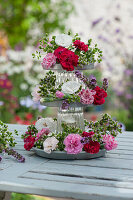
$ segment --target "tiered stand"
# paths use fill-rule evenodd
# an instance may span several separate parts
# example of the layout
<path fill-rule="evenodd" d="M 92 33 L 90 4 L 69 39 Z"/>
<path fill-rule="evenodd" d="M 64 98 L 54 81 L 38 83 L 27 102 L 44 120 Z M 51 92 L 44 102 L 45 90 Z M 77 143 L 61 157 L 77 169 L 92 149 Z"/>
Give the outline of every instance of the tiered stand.
<path fill-rule="evenodd" d="M 63 108 L 62 110 L 62 105 L 63 101 L 62 100 L 58 100 L 58 101 L 51 102 L 47 102 L 43 103 L 45 106 L 50 107 L 58 107 L 57 120 L 57 132 L 61 132 L 62 130 L 62 125 L 61 127 L 62 122 L 64 122 L 68 124 L 74 126 L 72 127 L 77 127 L 85 131 L 84 120 L 83 111 L 83 107 L 87 106 L 86 105 L 81 103 L 71 103 L 68 109 L 64 110 Z M 68 159 L 72 160 L 77 159 L 90 159 L 105 156 L 105 154 L 106 150 L 101 150 L 96 154 L 90 154 L 83 151 L 80 153 L 76 155 L 74 154 L 67 154 L 66 152 L 54 151 L 50 154 L 46 153 L 42 150 L 40 149 L 34 148 L 35 153 L 40 156 L 43 157 L 47 158 L 63 160 L 64 159 Z M 57 64 L 53 69 L 56 75 L 56 83 L 57 85 L 63 83 L 68 79 L 71 81 L 76 81 L 81 83 L 83 88 L 85 88 L 85 85 L 75 76 L 75 72 L 74 71 L 70 72 L 63 70 L 60 64 Z M 89 70 L 94 69 L 94 64 L 90 64 L 90 65 L 83 66 L 83 68 L 79 67 L 76 67 L 76 70 Z"/>

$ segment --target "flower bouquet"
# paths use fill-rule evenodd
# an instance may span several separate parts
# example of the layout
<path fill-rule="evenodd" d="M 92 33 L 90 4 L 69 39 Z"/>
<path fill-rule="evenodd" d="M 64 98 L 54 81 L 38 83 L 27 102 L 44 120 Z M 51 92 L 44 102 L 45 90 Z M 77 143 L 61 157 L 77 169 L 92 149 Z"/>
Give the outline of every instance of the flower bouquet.
<path fill-rule="evenodd" d="M 37 102 L 39 101 L 46 106 L 50 106 L 59 107 L 57 115 L 57 119 L 47 118 L 42 118 L 38 120 L 34 127 L 33 125 L 29 126 L 27 132 L 23 135 L 24 143 L 24 147 L 27 151 L 33 148 L 37 155 L 48 158 L 59 159 L 89 159 L 104 156 L 106 150 L 111 150 L 117 147 L 117 143 L 114 139 L 121 130 L 118 124 L 114 121 L 106 113 L 101 120 L 94 123 L 85 121 L 83 115 L 83 107 L 93 105 L 103 105 L 107 96 L 108 80 L 104 77 L 102 86 L 98 86 L 96 79 L 92 74 L 88 79 L 80 70 L 87 69 L 92 69 L 92 65 L 96 62 L 101 62 L 102 52 L 97 46 L 97 44 L 92 47 L 91 44 L 91 39 L 88 40 L 87 44 L 83 43 L 77 33 L 73 38 L 69 35 L 62 34 L 57 36 L 53 36 L 51 41 L 47 35 L 40 41 L 39 51 L 36 51 L 37 55 L 33 54 L 33 58 L 37 56 L 40 60 L 45 51 L 46 54 L 43 58 L 41 65 L 45 70 L 49 70 L 37 85 L 32 93 L 33 100 Z"/>
<path fill-rule="evenodd" d="M 55 36 L 53 36 L 50 40 L 47 34 L 46 34 L 40 42 L 39 50 L 36 51 L 36 56 L 33 52 L 33 58 L 37 57 L 39 59 L 43 56 L 45 51 L 47 54 L 43 59 L 42 63 L 41 63 L 43 68 L 46 69 L 50 69 L 54 70 L 59 68 L 60 70 L 62 69 L 68 71 L 72 71 L 79 68 L 80 69 L 88 69 L 95 65 L 93 65 L 96 61 L 100 63 L 102 61 L 101 56 L 102 58 L 102 51 L 98 48 L 96 43 L 93 48 L 92 45 L 92 39 L 88 39 L 88 40 L 87 44 L 86 44 L 80 40 L 82 39 L 76 33 L 74 37 L 72 37 L 69 32 L 68 34 L 62 34 Z"/>
<path fill-rule="evenodd" d="M 48 158 L 59 159 L 88 159 L 93 158 L 100 157 L 105 155 L 106 150 L 109 151 L 115 149 L 117 146 L 117 142 L 114 138 L 121 132 L 121 128 L 118 122 L 112 120 L 108 114 L 104 114 L 101 119 L 101 120 L 94 122 L 91 121 L 89 122 L 85 120 L 85 131 L 83 131 L 79 128 L 74 127 L 69 125 L 65 123 L 62 123 L 62 128 L 63 128 L 62 132 L 57 132 L 56 127 L 57 129 L 57 120 L 50 118 L 41 118 L 37 121 L 35 125 L 28 126 L 27 130 L 22 137 L 24 140 L 24 148 L 28 151 L 33 148 L 37 155 Z"/>

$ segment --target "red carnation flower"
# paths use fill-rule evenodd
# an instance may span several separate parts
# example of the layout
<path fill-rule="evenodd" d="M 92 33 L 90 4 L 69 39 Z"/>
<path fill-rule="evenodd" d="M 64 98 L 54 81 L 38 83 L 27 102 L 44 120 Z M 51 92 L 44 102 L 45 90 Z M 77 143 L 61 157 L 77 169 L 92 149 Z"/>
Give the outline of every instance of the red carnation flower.
<path fill-rule="evenodd" d="M 84 149 L 87 153 L 94 154 L 98 153 L 100 148 L 100 144 L 96 141 L 92 141 L 92 139 L 89 143 L 85 144 L 84 145 Z"/>
<path fill-rule="evenodd" d="M 95 133 L 93 131 L 89 132 L 85 132 L 85 130 L 82 134 L 82 137 L 92 137 Z"/>
<path fill-rule="evenodd" d="M 107 93 L 102 89 L 98 86 L 97 85 L 95 89 L 93 89 L 97 92 L 96 93 L 94 96 L 94 102 L 92 102 L 96 105 L 99 105 L 104 104 L 105 100 L 106 99 L 103 99 L 107 97 Z"/>
<path fill-rule="evenodd" d="M 63 47 L 58 47 L 54 52 L 55 56 L 57 57 L 57 61 L 62 65 L 63 69 L 67 70 L 68 71 L 72 71 L 74 70 L 74 66 L 76 67 L 78 63 L 78 59 L 79 57 L 73 52 Z"/>
<path fill-rule="evenodd" d="M 88 45 L 85 45 L 85 43 L 80 41 L 81 40 L 77 40 L 73 43 L 74 45 L 74 46 L 82 51 L 83 51 L 87 52 L 88 50 Z"/>
<path fill-rule="evenodd" d="M 74 66 L 69 62 L 61 61 L 62 68 L 65 70 L 69 71 L 73 71 L 74 70 Z"/>
<path fill-rule="evenodd" d="M 24 138 L 24 144 L 25 142 L 24 147 L 28 152 L 34 145 L 35 141 L 35 137 L 33 137 L 30 135 L 26 138 Z"/>
<path fill-rule="evenodd" d="M 60 46 L 56 49 L 55 48 L 54 54 L 57 58 L 57 62 L 60 62 L 61 53 L 65 50 L 65 48 Z"/>

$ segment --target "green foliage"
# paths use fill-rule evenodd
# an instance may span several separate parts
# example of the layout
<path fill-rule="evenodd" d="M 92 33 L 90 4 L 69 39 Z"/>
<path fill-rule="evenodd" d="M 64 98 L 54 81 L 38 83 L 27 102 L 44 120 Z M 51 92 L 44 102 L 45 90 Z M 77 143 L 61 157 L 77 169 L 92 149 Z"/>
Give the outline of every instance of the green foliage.
<path fill-rule="evenodd" d="M 12 193 L 11 198 L 11 200 L 35 200 L 36 198 L 30 195 L 17 193 Z"/>
<path fill-rule="evenodd" d="M 45 78 L 41 79 L 40 83 L 38 84 L 40 85 L 39 88 L 40 90 L 38 92 L 45 102 L 46 101 L 53 101 L 55 98 L 56 100 L 56 98 L 55 94 L 58 89 L 60 92 L 61 88 L 61 85 L 60 85 L 56 88 L 55 89 L 56 81 L 56 75 L 50 70 L 51 71 L 47 72 Z"/>
<path fill-rule="evenodd" d="M 73 8 L 72 4 L 70 0 L 57 0 L 59 1 L 46 0 L 7 0 L 3 1 L 1 1 L 0 6 L 0 29 L 4 31 L 7 35 L 9 40 L 10 45 L 13 47 L 17 44 L 21 44 L 26 45 L 29 40 L 31 39 L 31 35 L 30 32 L 35 29 L 39 29 L 41 33 L 48 33 L 52 32 L 57 29 L 63 31 L 65 30 L 64 20 L 67 18 L 73 9 Z M 39 36 L 40 38 L 40 35 L 36 35 Z"/>
<path fill-rule="evenodd" d="M 114 121 L 108 114 L 104 114 L 101 119 L 101 120 L 94 122 L 90 121 L 90 122 L 85 121 L 85 125 L 88 126 L 89 129 L 93 129 L 91 130 L 93 131 L 97 134 L 95 134 L 95 139 L 99 139 L 97 140 L 99 141 L 102 135 L 109 134 L 115 137 L 119 134 L 117 133 L 122 133 L 121 127 L 120 126 L 117 121 Z"/>
<path fill-rule="evenodd" d="M 8 146 L 13 147 L 14 147 L 16 143 L 14 138 L 12 132 L 8 131 L 8 126 L 1 121 L 0 122 L 0 152 L 1 154 L 2 150 L 7 148 Z M 18 133 L 15 129 L 14 131 L 14 134 L 17 135 L 18 135 Z"/>

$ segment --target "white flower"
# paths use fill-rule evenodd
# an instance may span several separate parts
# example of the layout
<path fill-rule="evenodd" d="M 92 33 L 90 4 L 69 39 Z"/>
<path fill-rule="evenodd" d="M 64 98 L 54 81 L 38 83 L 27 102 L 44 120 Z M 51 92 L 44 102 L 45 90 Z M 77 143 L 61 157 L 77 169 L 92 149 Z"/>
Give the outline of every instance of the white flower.
<path fill-rule="evenodd" d="M 55 121 L 51 118 L 43 118 L 39 119 L 36 123 L 35 126 L 38 131 L 39 131 L 43 130 L 41 129 L 44 128 L 48 127 L 49 128 L 51 132 L 55 132 L 57 128 L 57 124 L 56 121 Z"/>
<path fill-rule="evenodd" d="M 20 83 L 20 88 L 23 90 L 27 90 L 28 89 L 28 85 L 26 83 L 22 83 L 21 85 Z"/>
<path fill-rule="evenodd" d="M 72 43 L 72 37 L 68 35 L 64 34 L 59 34 L 61 35 L 57 35 L 55 39 L 56 44 L 60 46 L 67 47 Z"/>
<path fill-rule="evenodd" d="M 81 85 L 81 84 L 76 81 L 69 81 L 65 83 L 62 85 L 62 91 L 63 93 L 72 94 L 79 90 L 79 89 Z"/>
<path fill-rule="evenodd" d="M 50 137 L 45 140 L 43 144 L 44 150 L 46 153 L 51 153 L 51 150 L 55 150 L 57 147 L 57 145 L 59 141 L 53 136 L 54 137 Z"/>

